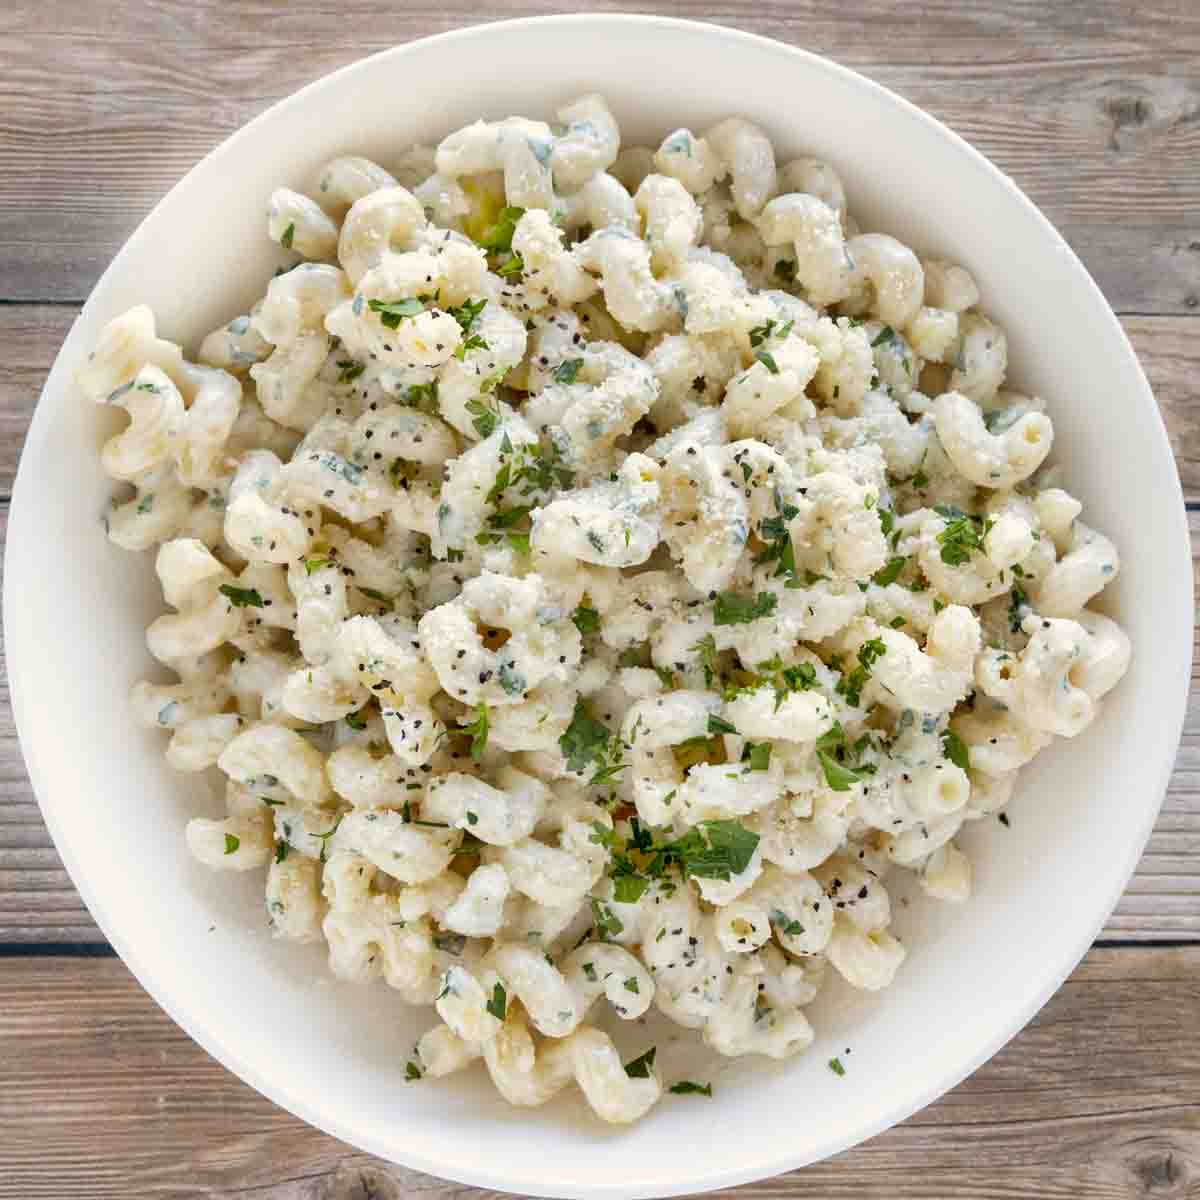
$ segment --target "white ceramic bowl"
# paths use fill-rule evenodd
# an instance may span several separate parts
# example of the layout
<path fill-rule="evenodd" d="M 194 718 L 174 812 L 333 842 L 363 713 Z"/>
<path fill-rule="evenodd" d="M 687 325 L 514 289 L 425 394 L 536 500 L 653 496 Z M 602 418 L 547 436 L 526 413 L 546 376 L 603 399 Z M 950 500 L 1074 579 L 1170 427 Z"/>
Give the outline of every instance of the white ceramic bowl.
<path fill-rule="evenodd" d="M 1058 234 L 1009 180 L 938 122 L 866 79 L 807 53 L 725 29 L 650 17 L 556 17 L 473 28 L 394 49 L 337 72 L 273 107 L 208 156 L 156 207 L 104 274 L 58 357 L 32 424 L 16 483 L 6 559 L 5 630 L 16 718 L 31 777 L 59 851 L 98 923 L 145 987 L 206 1050 L 274 1101 L 358 1147 L 437 1175 L 520 1193 L 566 1197 L 653 1197 L 738 1183 L 823 1158 L 890 1126 L 954 1085 L 1023 1026 L 1081 958 L 1129 879 L 1157 813 L 1182 725 L 1191 657 L 1192 587 L 1185 518 L 1176 471 L 1152 395 L 1127 340 L 1093 282 Z M 599 1126 L 576 1099 L 529 1112 L 505 1108 L 482 1073 L 406 1084 L 402 1067 L 430 1014 L 403 1009 L 383 985 L 363 990 L 328 980 L 321 951 L 272 942 L 263 926 L 261 879 L 210 873 L 189 860 L 181 833 L 187 815 L 218 806 L 163 766 L 161 737 L 132 726 L 124 702 L 129 685 L 150 668 L 142 630 L 161 607 L 148 558 L 136 561 L 106 543 L 99 520 L 110 491 L 96 453 L 115 415 L 83 405 L 70 380 L 105 322 L 135 302 L 151 303 L 166 334 L 194 348 L 201 335 L 260 295 L 276 261 L 264 232 L 266 197 L 277 184 L 300 185 L 324 158 L 351 150 L 387 162 L 414 140 L 433 141 L 476 116 L 548 116 L 558 103 L 593 88 L 611 100 L 626 143 L 656 142 L 668 130 L 740 113 L 764 125 L 782 158 L 808 151 L 836 164 L 859 222 L 967 264 L 981 283 L 986 309 L 1009 332 L 1012 380 L 1047 398 L 1071 489 L 1085 501 L 1087 520 L 1116 538 L 1125 564 L 1104 601 L 1133 637 L 1134 665 L 1099 721 L 1075 742 L 1060 742 L 1024 774 L 1008 831 L 991 821 L 968 837 L 978 890 L 967 907 L 913 905 L 900 920 L 911 953 L 894 987 L 875 999 L 832 988 L 813 1013 L 819 1040 L 806 1056 L 784 1065 L 748 1061 L 700 1067 L 717 1080 L 713 1100 L 669 1097 L 638 1127 L 617 1133 Z M 682 1049 L 659 1046 L 678 1071 L 690 1065 Z M 825 1064 L 836 1052 L 848 1067 L 840 1079 Z"/>

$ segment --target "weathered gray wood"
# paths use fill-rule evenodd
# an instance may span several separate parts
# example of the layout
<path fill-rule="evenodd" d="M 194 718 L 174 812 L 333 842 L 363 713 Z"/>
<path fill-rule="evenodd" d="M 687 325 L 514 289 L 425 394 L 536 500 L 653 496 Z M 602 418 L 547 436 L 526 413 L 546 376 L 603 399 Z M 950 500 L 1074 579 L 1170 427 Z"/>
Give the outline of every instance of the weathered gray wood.
<path fill-rule="evenodd" d="M 1187 314 L 1200 300 L 1200 8 L 1191 0 L 1162 0 L 1154 6 L 1119 0 L 1047 5 L 1040 0 L 927 0 L 919 5 L 848 5 L 841 0 L 714 6 L 696 0 L 663 0 L 657 12 L 725 23 L 812 49 L 865 72 L 941 118 L 979 147 L 1030 194 L 1080 252 L 1119 311 Z M 221 0 L 74 1 L 9 0 L 0 10 L 5 66 L 0 98 L 0 299 L 80 299 L 144 213 L 193 163 L 251 116 L 321 74 L 390 45 L 477 21 L 552 12 L 560 6 L 547 1 L 381 5 L 371 0 L 305 6 L 274 0 L 233 5 Z M 590 6 L 613 10 L 645 8 L 637 1 Z"/>
<path fill-rule="evenodd" d="M 40 943 L 97 943 L 103 940 L 59 861 L 40 816 L 24 770 L 8 704 L 7 677 L 0 658 L 0 945 Z M 1102 935 L 1102 940 L 1159 941 L 1200 941 L 1200 685 L 1200 661 L 1193 662 L 1193 694 L 1174 774 L 1159 818 L 1137 872 Z M 1200 514 L 1192 512 L 1193 563 L 1200 574 Z M 7 507 L 0 507 L 0 543 L 7 518 Z"/>
<path fill-rule="evenodd" d="M 0 1198 L 252 1197 L 256 1200 L 391 1200 L 420 1196 L 435 1200 L 484 1200 L 497 1194 L 445 1183 L 360 1153 L 288 1116 L 226 1072 L 163 1014 L 117 960 L 14 959 L 0 969 Z M 1094 950 L 1034 1022 L 994 1059 L 938 1103 L 891 1131 L 826 1163 L 721 1195 L 772 1200 L 800 1197 L 844 1200 L 1012 1200 L 1016 1197 L 1111 1200 L 1148 1196 L 1195 1197 L 1200 1186 L 1200 948 Z"/>

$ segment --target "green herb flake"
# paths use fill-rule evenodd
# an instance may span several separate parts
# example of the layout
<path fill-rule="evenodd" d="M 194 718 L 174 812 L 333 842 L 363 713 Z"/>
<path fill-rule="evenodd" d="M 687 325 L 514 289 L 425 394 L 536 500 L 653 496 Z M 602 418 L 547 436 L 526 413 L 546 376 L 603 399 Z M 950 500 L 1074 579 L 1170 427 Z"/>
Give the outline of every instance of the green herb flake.
<path fill-rule="evenodd" d="M 735 592 L 722 592 L 717 595 L 714 606 L 714 622 L 716 626 L 750 623 L 758 619 L 770 616 L 777 608 L 778 598 L 775 594 L 761 590 L 755 597 Z"/>
<path fill-rule="evenodd" d="M 583 358 L 572 358 L 561 363 L 552 371 L 552 376 L 555 382 L 566 385 L 574 384 L 579 371 L 583 364 Z"/>
<path fill-rule="evenodd" d="M 836 1076 L 843 1077 L 846 1073 L 844 1066 L 838 1057 L 833 1057 L 828 1064 L 829 1068 Z"/>
<path fill-rule="evenodd" d="M 598 632 L 600 628 L 600 617 L 599 612 L 582 603 L 572 613 L 572 621 L 581 634 L 585 635 Z"/>
<path fill-rule="evenodd" d="M 765 771 L 769 769 L 772 747 L 771 743 L 747 743 L 742 760 L 747 762 L 749 771 Z"/>
<path fill-rule="evenodd" d="M 482 702 L 477 705 L 475 721 L 461 727 L 463 731 L 471 735 L 470 752 L 472 759 L 476 762 L 481 761 L 488 742 L 489 732 L 489 717 L 487 704 Z"/>
<path fill-rule="evenodd" d="M 238 608 L 250 606 L 257 607 L 263 607 L 264 603 L 261 594 L 254 588 L 242 588 L 227 584 L 222 584 L 217 590 L 228 599 L 233 606 Z"/>
<path fill-rule="evenodd" d="M 772 354 L 764 350 L 760 350 L 755 353 L 755 359 L 767 368 L 768 372 L 773 375 L 777 375 L 781 372 Z"/>
<path fill-rule="evenodd" d="M 286 249 L 291 249 L 293 246 L 295 231 L 295 222 L 290 222 L 282 234 L 280 240 L 281 246 Z"/>
<path fill-rule="evenodd" d="M 359 731 L 364 731 L 367 727 L 367 721 L 361 711 L 348 714 L 345 718 L 346 724 L 352 729 Z"/>
<path fill-rule="evenodd" d="M 495 223 L 488 228 L 477 243 L 486 250 L 493 252 L 505 252 L 511 250 L 512 239 L 517 224 L 526 211 L 523 207 L 507 206 L 501 210 Z"/>
<path fill-rule="evenodd" d="M 712 1098 L 713 1094 L 711 1083 L 702 1084 L 687 1080 L 682 1080 L 670 1085 L 669 1093 L 680 1095 L 691 1094 L 701 1095 L 708 1098 Z"/>
<path fill-rule="evenodd" d="M 651 1078 L 656 1052 L 656 1047 L 652 1047 L 643 1054 L 633 1060 L 625 1066 L 625 1073 L 632 1078 Z"/>
<path fill-rule="evenodd" d="M 502 1022 L 505 1020 L 507 1005 L 506 992 L 501 982 L 496 982 L 492 994 L 486 1005 L 486 1011 Z"/>
<path fill-rule="evenodd" d="M 336 360 L 339 371 L 337 381 L 340 385 L 352 383 L 360 377 L 365 371 L 365 364 L 359 363 L 351 359 Z"/>
<path fill-rule="evenodd" d="M 865 777 L 864 773 L 845 766 L 823 751 L 817 750 L 817 757 L 823 771 L 827 785 L 833 790 L 839 792 L 848 791 L 853 786 L 863 781 Z"/>
<path fill-rule="evenodd" d="M 803 924 L 797 920 L 791 918 L 780 909 L 772 909 L 769 915 L 770 924 L 781 933 L 787 936 L 801 936 L 805 931 Z"/>
<path fill-rule="evenodd" d="M 709 734 L 731 734 L 737 736 L 739 732 L 734 725 L 714 713 L 709 713 L 707 720 L 707 729 Z"/>
<path fill-rule="evenodd" d="M 908 560 L 906 556 L 898 556 L 892 558 L 872 576 L 872 581 L 877 585 L 883 587 L 896 582 L 903 570 Z"/>
<path fill-rule="evenodd" d="M 942 736 L 943 755 L 961 769 L 965 770 L 969 769 L 969 752 L 968 748 L 959 736 L 952 730 L 947 730 Z"/>
<path fill-rule="evenodd" d="M 716 675 L 716 661 L 717 651 L 713 635 L 709 633 L 689 648 L 698 654 L 704 674 L 706 688 L 711 688 Z"/>
<path fill-rule="evenodd" d="M 423 1073 L 417 1064 L 414 1061 L 410 1060 L 406 1063 L 405 1074 L 406 1081 L 414 1081 L 419 1080 L 423 1077 Z"/>
<path fill-rule="evenodd" d="M 234 835 L 227 833 L 224 836 L 224 855 L 230 855 L 236 852 L 240 846 L 240 839 Z"/>
<path fill-rule="evenodd" d="M 413 317 L 425 311 L 425 301 L 434 297 L 409 297 L 398 301 L 390 302 L 373 299 L 368 302 L 368 309 L 379 316 L 381 324 L 388 329 L 397 329 L 403 319 Z"/>
<path fill-rule="evenodd" d="M 969 561 L 973 553 L 982 551 L 985 538 L 995 521 L 964 513 L 954 506 L 938 505 L 933 510 L 947 522 L 936 539 L 941 547 L 940 555 L 942 562 L 952 566 L 961 566 Z"/>
<path fill-rule="evenodd" d="M 595 927 L 602 939 L 618 935 L 623 931 L 624 925 L 620 918 L 604 903 L 592 897 L 590 903 Z"/>
<path fill-rule="evenodd" d="M 476 398 L 467 402 L 465 406 L 467 411 L 473 417 L 472 424 L 481 439 L 485 439 L 491 436 L 500 422 L 501 416 L 498 406 L 494 408 Z"/>
<path fill-rule="evenodd" d="M 613 898 L 615 902 L 625 904 L 636 903 L 646 891 L 649 885 L 649 880 L 637 874 L 622 874 L 614 878 L 614 893 Z"/>

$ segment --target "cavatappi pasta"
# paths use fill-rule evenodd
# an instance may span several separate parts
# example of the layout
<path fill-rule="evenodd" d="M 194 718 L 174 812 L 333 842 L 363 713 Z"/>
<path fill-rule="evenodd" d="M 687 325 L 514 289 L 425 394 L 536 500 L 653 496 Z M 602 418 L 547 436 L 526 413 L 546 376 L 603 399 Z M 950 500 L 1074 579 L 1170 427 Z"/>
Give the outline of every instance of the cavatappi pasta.
<path fill-rule="evenodd" d="M 153 549 L 168 611 L 148 628 L 149 649 L 176 680 L 135 685 L 135 717 L 166 732 L 172 767 L 223 774 L 227 815 L 188 822 L 190 851 L 213 869 L 263 871 L 268 919 L 276 937 L 324 943 L 337 978 L 385 984 L 439 1016 L 400 1072 L 440 1077 L 480 1061 L 514 1105 L 541 1105 L 573 1082 L 604 1121 L 632 1122 L 665 1090 L 650 1052 L 626 1064 L 592 1013 L 636 1021 L 653 1006 L 723 1055 L 794 1056 L 814 1038 L 805 1010 L 831 970 L 857 988 L 885 988 L 906 957 L 891 928 L 887 873 L 908 869 L 933 898 L 965 901 L 972 871 L 955 835 L 1009 802 L 1018 770 L 1052 740 L 1084 731 L 1129 663 L 1125 633 L 1088 605 L 1118 572 L 1118 553 L 1046 465 L 1054 431 L 1042 400 L 1005 389 L 1007 346 L 968 270 L 857 227 L 834 167 L 810 158 L 779 164 L 765 132 L 743 119 L 669 133 L 658 147 L 625 147 L 604 98 L 590 94 L 543 120 L 479 122 L 384 165 L 349 156 L 325 164 L 304 192 L 281 188 L 268 199 L 267 233 L 293 258 L 253 308 L 207 336 L 190 362 L 141 306 L 111 322 L 77 379 L 87 400 L 125 408 L 129 424 L 102 447 L 104 470 L 127 486 L 105 518 L 110 540 L 129 550 Z"/>

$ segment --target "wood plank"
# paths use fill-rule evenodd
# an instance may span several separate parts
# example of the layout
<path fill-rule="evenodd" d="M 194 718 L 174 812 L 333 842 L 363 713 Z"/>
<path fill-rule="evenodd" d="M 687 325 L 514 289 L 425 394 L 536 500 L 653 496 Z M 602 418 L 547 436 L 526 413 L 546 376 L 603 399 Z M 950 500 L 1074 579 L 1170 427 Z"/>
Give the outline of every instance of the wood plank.
<path fill-rule="evenodd" d="M 397 1200 L 418 1195 L 434 1200 L 481 1200 L 499 1195 L 440 1181 L 372 1158 L 304 1125 L 243 1085 L 182 1033 L 142 990 L 117 959 L 13 958 L 0 971 L 0 1059 L 6 1066 L 0 1097 L 0 1198 L 252 1197 L 256 1200 Z M 952 1196 L 966 1200 L 1010 1200 L 1014 1197 L 1111 1200 L 1144 1195 L 1196 1196 L 1200 1171 L 1200 947 L 1093 950 L 1033 1023 L 1004 1050 L 946 1097 L 898 1127 L 836 1158 L 783 1177 L 718 1194 L 746 1200 L 786 1200 L 800 1196 L 836 1200 L 894 1200 Z"/>
<path fill-rule="evenodd" d="M 874 17 L 838 0 L 754 5 L 663 0 L 659 13 L 724 22 L 814 50 L 863 71 L 949 123 L 1016 179 L 1075 245 L 1119 311 L 1184 314 L 1200 305 L 1200 14 L 1193 0 L 1162 0 L 1151 7 L 1122 0 L 1091 0 L 1087 8 L 1029 0 L 927 0 L 919 5 L 877 0 Z M 553 1 L 382 5 L 370 0 L 308 6 L 268 0 L 240 5 L 234 20 L 224 0 L 153 0 L 133 6 L 86 0 L 67 5 L 10 0 L 0 12 L 6 66 L 0 96 L 0 299 L 80 299 L 144 213 L 201 156 L 266 105 L 326 72 L 387 46 L 476 21 L 556 11 Z M 637 10 L 642 3 L 609 3 L 604 8 Z"/>
<path fill-rule="evenodd" d="M 77 305 L 48 305 L 0 304 L 0 499 L 9 498 L 24 436 L 47 374 L 78 313 Z M 1129 316 L 1121 319 L 1152 385 L 1168 429 L 1187 500 L 1200 502 L 1200 395 L 1195 382 L 1200 376 L 1200 318 Z"/>
<path fill-rule="evenodd" d="M 25 774 L 8 700 L 7 675 L 0 647 L 0 945 L 102 943 L 104 939 L 74 889 L 55 852 Z M 1200 941 L 1200 654 L 1194 654 L 1192 695 L 1176 765 L 1161 812 L 1135 876 L 1101 936 L 1101 941 Z M 1200 575 L 1200 512 L 1190 513 L 1194 569 Z M 7 522 L 7 506 L 0 505 L 0 545 Z"/>

